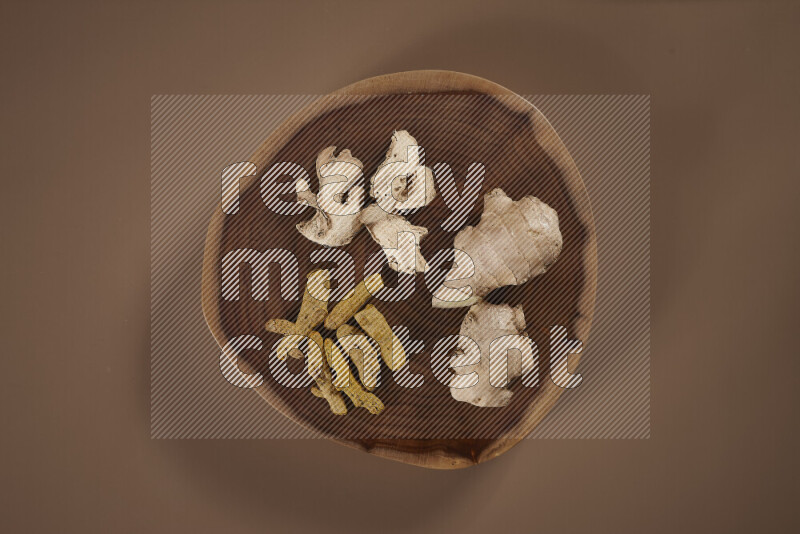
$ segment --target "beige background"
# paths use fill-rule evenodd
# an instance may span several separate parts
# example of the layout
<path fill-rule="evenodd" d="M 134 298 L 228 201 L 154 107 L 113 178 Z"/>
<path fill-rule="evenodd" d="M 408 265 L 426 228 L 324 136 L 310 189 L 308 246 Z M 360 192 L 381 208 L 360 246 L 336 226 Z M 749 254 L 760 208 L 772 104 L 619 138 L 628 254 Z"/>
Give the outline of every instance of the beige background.
<path fill-rule="evenodd" d="M 3 2 L 0 17 L 3 104 L 2 119 L 4 346 L 1 529 L 16 532 L 207 532 L 338 532 L 354 525 L 386 531 L 695 532 L 785 532 L 797 528 L 797 352 L 794 341 L 798 294 L 798 65 L 798 3 L 638 2 L 551 4 L 497 2 L 379 3 L 194 1 L 166 5 L 162 2 Z M 322 441 L 150 441 L 148 428 L 149 104 L 153 93 L 323 93 L 371 75 L 420 68 L 446 68 L 484 76 L 515 90 L 535 94 L 650 93 L 652 97 L 652 439 L 624 441 L 531 440 L 485 466 L 457 472 L 431 472 L 389 462 Z"/>

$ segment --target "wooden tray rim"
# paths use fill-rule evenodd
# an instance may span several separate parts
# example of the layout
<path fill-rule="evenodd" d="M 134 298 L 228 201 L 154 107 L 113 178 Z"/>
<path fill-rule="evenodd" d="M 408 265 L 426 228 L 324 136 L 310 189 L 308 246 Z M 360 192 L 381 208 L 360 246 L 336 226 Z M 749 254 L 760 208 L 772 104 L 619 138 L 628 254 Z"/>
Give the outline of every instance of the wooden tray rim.
<path fill-rule="evenodd" d="M 336 96 L 463 92 L 505 96 L 502 104 L 531 115 L 537 141 L 563 174 L 571 198 L 576 199 L 576 212 L 588 235 L 582 255 L 587 277 L 579 299 L 580 316 L 576 322 L 575 334 L 585 345 L 591 328 L 597 285 L 597 242 L 593 216 L 587 192 L 575 162 L 551 124 L 533 104 L 505 87 L 478 76 L 443 70 L 419 70 L 382 75 L 357 82 L 318 99 L 288 118 L 265 140 L 250 159 L 261 171 L 265 165 L 299 128 L 320 114 L 336 107 Z M 513 430 L 493 440 L 467 440 L 483 444 L 478 453 L 469 457 L 457 453 L 447 445 L 459 440 L 354 440 L 331 437 L 333 441 L 385 458 L 424 467 L 442 469 L 462 468 L 483 463 L 504 453 L 523 440 Z M 210 219 L 203 258 L 201 299 L 204 317 L 218 345 L 222 348 L 228 341 L 222 327 L 217 304 L 221 290 L 218 276 L 219 238 L 224 222 L 224 215 L 219 204 Z M 514 428 L 524 427 L 530 433 L 557 402 L 564 390 L 548 380 L 527 414 Z M 293 414 L 289 406 L 264 385 L 253 389 L 276 410 L 296 423 L 306 427 Z M 239 189 L 243 192 L 257 182 L 257 178 L 243 179 Z M 252 372 L 244 361 L 239 364 L 243 372 Z M 575 354 L 574 363 L 578 364 L 580 356 Z M 412 453 L 409 448 L 418 449 Z"/>

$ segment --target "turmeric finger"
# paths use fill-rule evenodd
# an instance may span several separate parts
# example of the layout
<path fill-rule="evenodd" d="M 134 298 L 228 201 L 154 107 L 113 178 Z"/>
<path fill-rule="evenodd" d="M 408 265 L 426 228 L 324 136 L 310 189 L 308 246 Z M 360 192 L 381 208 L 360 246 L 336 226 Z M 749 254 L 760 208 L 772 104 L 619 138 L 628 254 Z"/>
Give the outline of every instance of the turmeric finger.
<path fill-rule="evenodd" d="M 265 329 L 270 332 L 282 335 L 288 335 L 299 334 L 296 324 L 286 319 L 271 319 L 265 323 Z"/>
<path fill-rule="evenodd" d="M 380 372 L 378 354 L 368 337 L 356 328 L 346 324 L 344 324 L 337 329 L 337 338 L 345 353 L 354 364 L 358 371 L 360 381 L 365 388 L 370 391 L 374 390 L 377 385 Z"/>
<path fill-rule="evenodd" d="M 355 407 L 363 407 L 373 414 L 378 414 L 383 411 L 385 407 L 378 397 L 371 393 L 363 389 L 361 385 L 356 381 L 351 372 L 344 356 L 336 345 L 330 339 L 326 339 L 324 343 L 325 353 L 328 362 L 337 374 L 337 376 L 333 381 L 333 386 L 347 395 Z"/>
<path fill-rule="evenodd" d="M 380 272 L 369 276 L 356 286 L 350 294 L 338 303 L 336 305 L 324 321 L 325 328 L 335 330 L 350 319 L 354 314 L 366 304 L 374 294 L 384 287 Z"/>
<path fill-rule="evenodd" d="M 285 319 L 272 319 L 267 321 L 264 326 L 267 331 L 285 336 L 277 346 L 276 351 L 278 359 L 283 360 L 289 355 L 295 358 L 301 358 L 302 354 L 297 348 L 303 337 L 323 322 L 327 314 L 328 301 L 330 294 L 330 270 L 316 270 L 309 273 L 299 313 L 295 323 Z"/>
<path fill-rule="evenodd" d="M 341 394 L 332 386 L 332 374 L 324 357 L 322 351 L 324 346 L 322 336 L 317 332 L 313 331 L 309 333 L 309 346 L 307 368 L 308 372 L 314 379 L 316 385 L 311 387 L 311 393 L 315 396 L 325 399 L 328 403 L 331 411 L 337 415 L 344 415 L 348 412 Z"/>
<path fill-rule="evenodd" d="M 304 335 L 321 324 L 322 324 L 327 315 L 328 301 L 330 297 L 330 286 L 331 276 L 329 270 L 315 270 L 307 275 L 307 282 L 297 320 L 295 323 L 298 330 Z"/>
<path fill-rule="evenodd" d="M 355 319 L 364 331 L 378 343 L 381 349 L 381 354 L 384 361 L 390 370 L 394 371 L 402 367 L 406 361 L 406 357 L 404 349 L 401 343 L 394 333 L 384 317 L 373 305 L 368 305 L 363 309 L 355 314 Z"/>

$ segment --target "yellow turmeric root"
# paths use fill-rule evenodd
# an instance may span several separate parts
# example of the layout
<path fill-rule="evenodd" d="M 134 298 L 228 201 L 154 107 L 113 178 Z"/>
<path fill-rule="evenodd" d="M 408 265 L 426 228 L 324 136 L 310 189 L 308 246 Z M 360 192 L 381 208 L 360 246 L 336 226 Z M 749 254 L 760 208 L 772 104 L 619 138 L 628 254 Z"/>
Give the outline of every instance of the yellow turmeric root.
<path fill-rule="evenodd" d="M 366 278 L 354 288 L 352 292 L 338 303 L 335 306 L 325 319 L 324 324 L 326 329 L 335 330 L 345 323 L 372 298 L 375 293 L 384 287 L 383 281 L 380 273 L 375 273 Z"/>
<path fill-rule="evenodd" d="M 402 367 L 406 361 L 406 355 L 403 347 L 400 341 L 393 332 L 383 315 L 372 305 L 368 305 L 363 309 L 355 314 L 355 319 L 364 331 L 378 343 L 381 349 L 381 354 L 384 361 L 390 370 L 394 371 Z"/>
<path fill-rule="evenodd" d="M 383 411 L 385 407 L 378 397 L 364 389 L 358 382 L 352 374 L 350 370 L 345 357 L 335 343 L 329 339 L 325 339 L 324 344 L 324 351 L 329 364 L 336 373 L 336 377 L 333 381 L 333 387 L 347 395 L 356 407 L 363 407 L 373 414 L 378 414 Z"/>
<path fill-rule="evenodd" d="M 299 313 L 297 319 L 294 323 L 285 319 L 271 319 L 265 323 L 265 330 L 285 336 L 279 343 L 276 349 L 278 359 L 283 360 L 289 355 L 295 358 L 302 358 L 302 352 L 298 351 L 299 338 L 289 336 L 306 336 L 315 328 L 323 323 L 327 315 L 328 302 L 330 295 L 330 286 L 331 276 L 329 270 L 316 270 L 309 273 Z"/>
<path fill-rule="evenodd" d="M 344 415 L 348 412 L 345 403 L 340 393 L 333 387 L 332 380 L 332 374 L 327 362 L 323 356 L 318 362 L 309 360 L 308 369 L 309 373 L 315 381 L 316 385 L 311 387 L 311 393 L 319 398 L 323 398 L 327 401 L 332 412 L 337 415 Z M 316 354 L 321 356 L 324 344 L 322 337 L 318 332 L 312 331 L 308 336 L 311 341 L 316 344 L 319 350 Z"/>
<path fill-rule="evenodd" d="M 344 352 L 356 366 L 361 384 L 369 391 L 373 391 L 377 385 L 380 368 L 378 357 L 378 353 L 366 335 L 358 329 L 347 324 L 344 324 L 337 329 L 337 337 Z"/>

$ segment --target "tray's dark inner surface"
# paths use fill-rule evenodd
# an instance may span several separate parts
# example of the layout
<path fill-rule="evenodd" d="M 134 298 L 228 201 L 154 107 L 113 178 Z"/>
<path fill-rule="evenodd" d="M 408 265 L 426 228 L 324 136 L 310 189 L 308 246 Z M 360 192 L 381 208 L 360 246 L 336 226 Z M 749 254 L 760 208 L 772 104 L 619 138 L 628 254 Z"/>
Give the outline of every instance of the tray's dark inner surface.
<path fill-rule="evenodd" d="M 448 389 L 431 372 L 431 352 L 438 339 L 458 333 L 467 307 L 447 310 L 431 308 L 431 295 L 421 274 L 416 277 L 416 290 L 405 302 L 373 302 L 392 325 L 406 325 L 415 339 L 424 341 L 424 350 L 410 359 L 410 371 L 424 376 L 424 385 L 411 390 L 396 385 L 384 366 L 381 386 L 375 391 L 387 408 L 377 417 L 348 403 L 347 416 L 333 416 L 324 400 L 312 396 L 308 389 L 290 389 L 276 383 L 269 374 L 267 350 L 244 352 L 243 357 L 264 375 L 267 386 L 288 405 L 293 417 L 309 427 L 346 439 L 495 438 L 514 428 L 540 391 L 542 380 L 548 380 L 549 327 L 564 325 L 572 336 L 579 313 L 578 301 L 586 276 L 582 259 L 588 234 L 567 191 L 561 172 L 536 142 L 529 115 L 509 110 L 499 98 L 483 95 L 390 95 L 358 99 L 314 119 L 299 130 L 259 172 L 282 160 L 301 164 L 310 174 L 312 191 L 317 187 L 314 165 L 317 153 L 330 144 L 350 151 L 365 164 L 364 173 L 367 181 L 382 161 L 394 129 L 407 129 L 424 148 L 428 167 L 443 161 L 451 166 L 458 186 L 462 188 L 469 164 L 480 162 L 487 168 L 483 188 L 466 224 L 477 224 L 483 209 L 483 194 L 499 186 L 514 200 L 534 194 L 557 211 L 564 240 L 562 255 L 547 273 L 522 286 L 503 288 L 490 295 L 490 301 L 523 304 L 528 333 L 539 349 L 540 388 L 523 387 L 518 380 L 511 386 L 514 393 L 510 406 L 502 409 L 480 408 L 452 400 Z M 308 271 L 325 266 L 310 262 L 309 253 L 322 247 L 302 237 L 294 225 L 313 216 L 311 208 L 296 216 L 277 215 L 264 206 L 257 183 L 242 192 L 239 214 L 225 216 L 221 247 L 222 253 L 239 248 L 292 250 L 299 262 L 301 291 Z M 270 299 L 257 302 L 250 297 L 249 268 L 242 267 L 240 301 L 219 300 L 222 327 L 228 338 L 243 334 L 260 335 L 266 349 L 273 346 L 279 337 L 263 330 L 263 323 L 272 317 L 295 319 L 300 302 L 282 300 L 277 269 L 270 269 Z M 422 254 L 429 259 L 437 250 L 452 248 L 455 232 L 445 232 L 439 224 L 451 213 L 440 193 L 432 204 L 407 218 L 414 224 L 428 227 L 429 233 L 422 243 Z M 362 279 L 365 259 L 380 249 L 364 229 L 350 244 L 342 248 L 355 260 L 357 282 Z M 396 285 L 396 274 L 383 277 L 389 286 Z M 296 372 L 302 372 L 302 362 L 289 366 Z M 282 198 L 293 201 L 292 193 Z"/>

